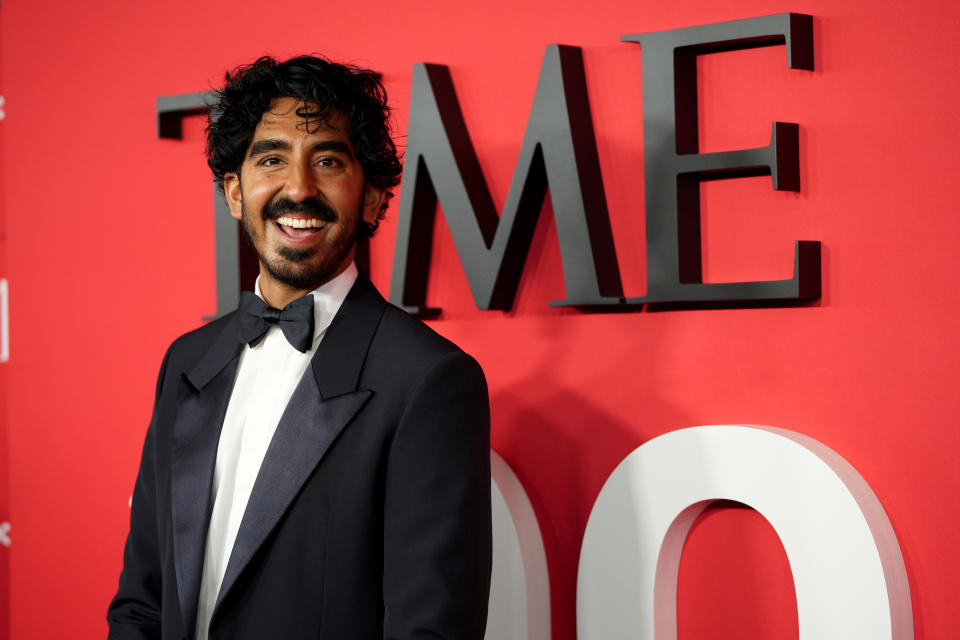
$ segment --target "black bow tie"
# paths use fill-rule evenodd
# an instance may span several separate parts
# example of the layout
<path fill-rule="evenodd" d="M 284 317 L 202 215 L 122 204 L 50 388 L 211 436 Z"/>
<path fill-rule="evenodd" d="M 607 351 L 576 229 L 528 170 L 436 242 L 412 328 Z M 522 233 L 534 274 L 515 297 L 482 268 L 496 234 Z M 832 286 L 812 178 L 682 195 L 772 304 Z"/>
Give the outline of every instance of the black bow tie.
<path fill-rule="evenodd" d="M 278 325 L 289 343 L 300 352 L 305 353 L 312 346 L 314 327 L 314 314 L 313 295 L 308 295 L 293 301 L 282 310 L 268 306 L 260 297 L 248 291 L 242 294 L 238 311 L 239 315 L 239 337 L 241 342 L 254 346 L 263 339 L 271 325 Z"/>

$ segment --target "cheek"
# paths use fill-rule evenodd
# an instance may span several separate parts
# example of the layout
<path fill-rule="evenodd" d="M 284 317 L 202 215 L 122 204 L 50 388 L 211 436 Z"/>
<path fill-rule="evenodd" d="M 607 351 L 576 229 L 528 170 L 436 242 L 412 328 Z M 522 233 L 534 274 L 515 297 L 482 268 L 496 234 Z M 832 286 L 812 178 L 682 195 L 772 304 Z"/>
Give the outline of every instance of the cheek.
<path fill-rule="evenodd" d="M 270 194 L 270 190 L 265 185 L 259 184 L 249 189 L 245 192 L 245 201 L 248 208 L 253 207 L 261 207 L 269 200 Z"/>
<path fill-rule="evenodd" d="M 243 184 L 243 190 L 246 198 L 256 201 L 265 201 L 271 197 L 278 189 L 282 184 L 282 180 L 279 176 L 271 174 L 261 175 L 253 177 Z"/>

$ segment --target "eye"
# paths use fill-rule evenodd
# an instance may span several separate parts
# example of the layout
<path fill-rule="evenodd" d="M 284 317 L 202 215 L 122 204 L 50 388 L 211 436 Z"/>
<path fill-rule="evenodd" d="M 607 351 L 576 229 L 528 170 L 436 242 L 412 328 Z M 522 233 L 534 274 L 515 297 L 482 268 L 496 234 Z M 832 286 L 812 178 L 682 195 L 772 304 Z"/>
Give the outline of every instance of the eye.
<path fill-rule="evenodd" d="M 258 166 L 262 166 L 269 167 L 278 165 L 282 162 L 281 158 L 277 156 L 265 156 L 256 162 Z"/>
<path fill-rule="evenodd" d="M 337 168 L 342 167 L 342 162 L 338 159 L 334 157 L 329 156 L 325 156 L 320 158 L 316 161 L 316 165 L 320 167 L 327 168 Z"/>

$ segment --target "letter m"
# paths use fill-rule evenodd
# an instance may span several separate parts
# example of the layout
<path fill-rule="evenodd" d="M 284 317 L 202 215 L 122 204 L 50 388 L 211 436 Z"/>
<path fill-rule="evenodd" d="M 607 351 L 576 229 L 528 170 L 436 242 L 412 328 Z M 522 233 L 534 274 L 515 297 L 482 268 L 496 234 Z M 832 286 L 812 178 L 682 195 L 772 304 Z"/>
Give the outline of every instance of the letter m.
<path fill-rule="evenodd" d="M 553 306 L 591 306 L 620 304 L 622 291 L 600 171 L 580 48 L 552 45 L 547 47 L 521 148 L 502 215 L 498 216 L 464 122 L 448 68 L 442 65 L 418 64 L 414 66 L 407 146 L 389 300 L 412 313 L 429 314 L 440 310 L 424 308 L 435 214 L 439 200 L 478 308 L 508 310 L 512 305 L 536 223 L 549 185 L 559 242 L 566 292 L 564 300 L 549 303 Z"/>

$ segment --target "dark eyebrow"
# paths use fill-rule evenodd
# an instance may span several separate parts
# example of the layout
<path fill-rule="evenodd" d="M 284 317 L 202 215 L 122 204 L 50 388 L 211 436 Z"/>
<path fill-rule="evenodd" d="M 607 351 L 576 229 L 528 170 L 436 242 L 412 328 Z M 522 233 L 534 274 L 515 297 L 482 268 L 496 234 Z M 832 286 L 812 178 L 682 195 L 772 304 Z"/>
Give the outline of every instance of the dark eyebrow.
<path fill-rule="evenodd" d="M 252 144 L 247 157 L 253 158 L 270 152 L 279 150 L 288 151 L 292 148 L 290 144 L 284 140 L 273 138 L 258 141 Z M 352 159 L 354 156 L 350 147 L 346 142 L 335 140 L 326 140 L 316 142 L 311 148 L 313 152 L 332 151 L 343 155 Z"/>
<path fill-rule="evenodd" d="M 248 155 L 251 158 L 273 151 L 280 150 L 290 150 L 291 146 L 288 142 L 278 139 L 266 139 L 255 142 L 251 146 Z"/>
<path fill-rule="evenodd" d="M 332 151 L 343 155 L 352 159 L 354 156 L 350 146 L 345 142 L 337 140 L 325 140 L 316 142 L 312 147 L 312 152 L 325 151 Z"/>

